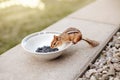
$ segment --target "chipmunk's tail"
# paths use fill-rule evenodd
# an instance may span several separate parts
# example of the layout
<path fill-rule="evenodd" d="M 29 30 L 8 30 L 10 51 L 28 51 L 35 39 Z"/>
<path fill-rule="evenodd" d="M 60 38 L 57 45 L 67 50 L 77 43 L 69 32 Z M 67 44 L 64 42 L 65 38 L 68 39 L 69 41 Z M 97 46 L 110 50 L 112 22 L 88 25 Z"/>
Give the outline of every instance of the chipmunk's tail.
<path fill-rule="evenodd" d="M 86 38 L 81 39 L 85 41 L 93 47 L 95 47 L 99 45 L 99 41 L 98 43 L 97 41 Z"/>

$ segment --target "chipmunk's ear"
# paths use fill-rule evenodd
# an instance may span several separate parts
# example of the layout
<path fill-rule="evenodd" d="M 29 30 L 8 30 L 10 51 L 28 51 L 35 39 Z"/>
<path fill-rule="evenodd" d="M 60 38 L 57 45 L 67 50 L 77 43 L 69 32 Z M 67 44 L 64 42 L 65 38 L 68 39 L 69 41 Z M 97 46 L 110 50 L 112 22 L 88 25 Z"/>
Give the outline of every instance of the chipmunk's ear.
<path fill-rule="evenodd" d="M 54 38 L 56 38 L 56 35 L 54 35 Z"/>
<path fill-rule="evenodd" d="M 54 38 L 57 39 L 58 39 L 58 36 L 54 35 Z"/>

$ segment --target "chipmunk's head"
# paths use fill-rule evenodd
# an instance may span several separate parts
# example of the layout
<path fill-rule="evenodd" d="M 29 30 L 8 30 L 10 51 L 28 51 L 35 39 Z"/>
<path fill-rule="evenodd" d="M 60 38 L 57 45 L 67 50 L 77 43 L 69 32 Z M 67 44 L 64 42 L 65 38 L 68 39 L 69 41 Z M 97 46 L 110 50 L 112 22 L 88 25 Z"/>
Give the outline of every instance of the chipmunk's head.
<path fill-rule="evenodd" d="M 51 43 L 51 48 L 56 48 L 61 45 L 62 45 L 61 37 L 54 35 L 54 37 Z"/>

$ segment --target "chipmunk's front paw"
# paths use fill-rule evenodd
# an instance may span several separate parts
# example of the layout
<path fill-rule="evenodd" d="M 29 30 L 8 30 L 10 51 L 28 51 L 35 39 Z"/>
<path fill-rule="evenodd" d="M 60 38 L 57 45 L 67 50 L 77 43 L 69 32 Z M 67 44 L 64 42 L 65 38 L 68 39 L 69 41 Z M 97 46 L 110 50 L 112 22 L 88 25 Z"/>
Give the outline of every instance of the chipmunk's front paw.
<path fill-rule="evenodd" d="M 77 42 L 72 41 L 74 42 L 71 43 L 76 44 Z"/>

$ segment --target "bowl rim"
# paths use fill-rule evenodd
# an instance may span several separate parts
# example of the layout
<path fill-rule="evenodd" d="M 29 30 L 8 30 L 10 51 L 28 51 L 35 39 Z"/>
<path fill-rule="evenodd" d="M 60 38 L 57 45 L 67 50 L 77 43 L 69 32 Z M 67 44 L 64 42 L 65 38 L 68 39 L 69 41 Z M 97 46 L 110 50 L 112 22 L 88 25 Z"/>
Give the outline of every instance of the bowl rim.
<path fill-rule="evenodd" d="M 21 47 L 22 45 L 23 49 L 32 54 L 44 54 L 42 55 L 51 54 L 57 54 L 57 53 L 62 51 L 66 49 L 72 45 L 72 43 L 70 43 L 67 45 L 68 46 L 63 49 L 53 52 L 42 53 L 40 52 L 34 52 L 30 50 L 28 50 L 27 47 L 26 49 L 24 45 L 26 45 L 24 43 L 29 39 L 36 36 L 44 34 L 60 34 L 62 32 L 52 32 L 48 31 L 44 31 L 42 32 L 38 32 L 32 33 L 24 37 L 21 42 Z"/>

